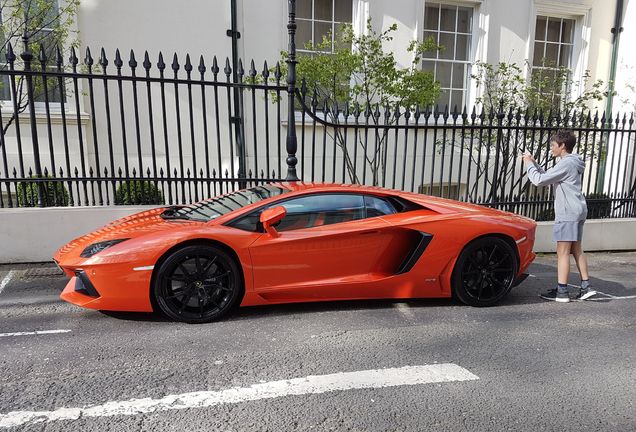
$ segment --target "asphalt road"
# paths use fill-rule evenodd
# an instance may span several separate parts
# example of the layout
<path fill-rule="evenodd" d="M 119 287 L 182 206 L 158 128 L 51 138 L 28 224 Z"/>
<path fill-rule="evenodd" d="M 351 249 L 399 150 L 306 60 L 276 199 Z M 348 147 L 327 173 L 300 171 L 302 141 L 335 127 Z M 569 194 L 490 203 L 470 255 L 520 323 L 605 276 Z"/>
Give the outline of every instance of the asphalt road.
<path fill-rule="evenodd" d="M 538 258 L 530 268 L 531 276 L 495 308 L 470 308 L 449 300 L 363 301 L 244 308 L 223 321 L 204 325 L 176 324 L 157 314 L 109 313 L 87 310 L 65 303 L 57 297 L 68 278 L 53 274 L 49 265 L 0 266 L 0 431 L 504 431 L 636 431 L 636 253 L 588 254 L 593 284 L 601 293 L 592 300 L 565 304 L 543 301 L 538 294 L 556 283 L 556 258 L 552 255 Z M 569 281 L 576 285 L 578 276 L 574 270 Z"/>

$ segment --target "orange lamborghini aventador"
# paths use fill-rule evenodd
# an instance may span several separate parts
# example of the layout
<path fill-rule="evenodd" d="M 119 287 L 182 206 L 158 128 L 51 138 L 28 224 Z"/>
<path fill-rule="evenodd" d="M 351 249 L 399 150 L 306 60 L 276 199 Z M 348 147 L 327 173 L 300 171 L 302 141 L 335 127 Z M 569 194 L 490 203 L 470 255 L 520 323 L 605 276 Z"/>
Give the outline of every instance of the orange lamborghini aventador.
<path fill-rule="evenodd" d="M 61 295 L 62 299 L 86 308 L 121 311 L 162 311 L 173 319 L 191 323 L 208 322 L 220 318 L 237 306 L 352 299 L 395 299 L 433 297 L 453 297 L 471 306 L 488 306 L 496 304 L 525 276 L 524 272 L 536 256 L 532 253 L 536 224 L 531 219 L 484 207 L 429 196 L 364 186 L 293 182 L 283 182 L 245 189 L 189 205 L 158 208 L 118 220 L 68 244 L 55 253 L 54 260 L 72 278 Z"/>

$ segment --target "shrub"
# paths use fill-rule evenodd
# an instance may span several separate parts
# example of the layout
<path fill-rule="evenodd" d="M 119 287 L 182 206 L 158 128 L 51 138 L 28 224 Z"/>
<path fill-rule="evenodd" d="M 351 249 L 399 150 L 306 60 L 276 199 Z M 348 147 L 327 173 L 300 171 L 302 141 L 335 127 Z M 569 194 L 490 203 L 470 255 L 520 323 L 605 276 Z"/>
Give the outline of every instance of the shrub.
<path fill-rule="evenodd" d="M 115 205 L 127 205 L 131 204 L 138 205 L 142 205 L 163 204 L 163 197 L 161 191 L 159 191 L 153 183 L 145 181 L 126 181 L 120 185 L 116 191 L 115 198 Z"/>
<path fill-rule="evenodd" d="M 17 199 L 19 207 L 31 207 L 38 206 L 38 183 L 41 183 L 43 187 L 42 192 L 42 198 L 44 206 L 48 207 L 55 206 L 68 206 L 69 202 L 69 195 L 67 190 L 61 181 L 46 181 L 42 182 L 26 181 L 17 184 Z M 52 178 L 49 174 L 46 178 Z M 36 178 L 34 175 L 29 178 Z"/>
<path fill-rule="evenodd" d="M 610 198 L 607 194 L 601 193 L 591 193 L 586 196 L 586 198 L 588 209 L 588 219 L 593 219 L 606 218 L 610 216 L 612 211 L 612 202 Z"/>
<path fill-rule="evenodd" d="M 543 210 L 539 213 L 535 219 L 537 221 L 554 221 L 555 219 L 555 213 L 554 209 L 550 207 Z"/>

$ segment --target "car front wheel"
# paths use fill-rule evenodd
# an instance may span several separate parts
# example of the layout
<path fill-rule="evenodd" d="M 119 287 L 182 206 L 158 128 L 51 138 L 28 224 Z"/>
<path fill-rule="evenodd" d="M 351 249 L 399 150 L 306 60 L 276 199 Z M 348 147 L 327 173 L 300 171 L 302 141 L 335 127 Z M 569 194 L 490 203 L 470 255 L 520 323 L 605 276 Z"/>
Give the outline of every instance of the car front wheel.
<path fill-rule="evenodd" d="M 467 305 L 476 306 L 490 306 L 496 304 L 508 294 L 514 283 L 519 266 L 518 260 L 511 246 L 504 240 L 494 237 L 485 237 L 471 243 L 461 252 L 454 269 L 452 277 L 452 288 L 454 296 Z"/>
<path fill-rule="evenodd" d="M 154 295 L 156 302 L 164 313 L 174 320 L 189 323 L 201 323 L 208 322 L 221 318 L 239 304 L 242 299 L 244 291 L 243 283 L 237 264 L 226 252 L 216 247 L 201 245 L 193 245 L 182 248 L 173 253 L 161 263 L 154 284 Z"/>

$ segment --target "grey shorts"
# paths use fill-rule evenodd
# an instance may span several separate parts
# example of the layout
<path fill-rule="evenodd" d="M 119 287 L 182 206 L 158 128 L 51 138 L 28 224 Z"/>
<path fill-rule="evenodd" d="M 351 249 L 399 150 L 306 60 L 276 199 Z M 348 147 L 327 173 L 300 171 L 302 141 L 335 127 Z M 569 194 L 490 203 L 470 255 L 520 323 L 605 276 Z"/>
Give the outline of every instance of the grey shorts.
<path fill-rule="evenodd" d="M 577 241 L 582 240 L 583 236 L 583 229 L 585 220 L 580 221 L 555 221 L 553 235 L 553 240 L 557 242 L 560 241 Z"/>

